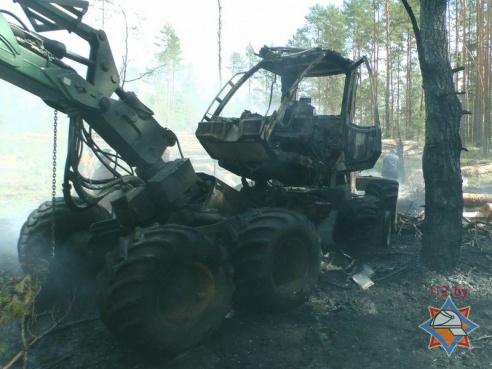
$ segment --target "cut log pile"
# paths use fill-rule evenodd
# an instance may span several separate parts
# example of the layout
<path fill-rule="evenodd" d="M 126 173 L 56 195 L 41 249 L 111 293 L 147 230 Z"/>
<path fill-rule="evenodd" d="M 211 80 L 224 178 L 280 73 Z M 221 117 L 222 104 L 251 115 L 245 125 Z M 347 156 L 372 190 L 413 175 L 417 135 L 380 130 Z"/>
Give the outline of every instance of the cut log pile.
<path fill-rule="evenodd" d="M 463 198 L 464 206 L 465 208 L 482 207 L 486 204 L 488 203 L 492 203 L 492 194 L 484 193 L 463 193 Z"/>

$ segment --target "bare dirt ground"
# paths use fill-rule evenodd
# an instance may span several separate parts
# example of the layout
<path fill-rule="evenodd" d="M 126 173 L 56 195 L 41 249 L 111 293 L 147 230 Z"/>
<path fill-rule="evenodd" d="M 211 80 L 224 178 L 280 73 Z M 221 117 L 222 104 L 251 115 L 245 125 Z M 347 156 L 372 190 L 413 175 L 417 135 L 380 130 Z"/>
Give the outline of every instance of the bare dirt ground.
<path fill-rule="evenodd" d="M 419 258 L 420 249 L 418 222 L 404 218 L 407 223 L 401 229 L 401 233 L 393 236 L 392 248 L 371 254 L 354 256 L 356 265 L 368 264 L 376 273 L 371 277 L 375 285 L 363 290 L 349 275 L 351 268 L 333 270 L 335 265 L 325 257 L 315 293 L 307 303 L 287 313 L 242 315 L 231 312 L 213 337 L 199 346 L 175 358 L 171 359 L 131 349 L 110 335 L 100 319 L 90 286 L 80 289 L 75 295 L 70 311 L 57 327 L 44 336 L 29 349 L 26 363 L 21 360 L 12 368 L 47 369 L 78 368 L 125 369 L 246 368 L 426 368 L 484 368 L 492 366 L 492 243 L 486 232 L 473 228 L 466 233 L 460 263 L 457 269 L 441 275 L 427 269 Z M 429 348 L 430 334 L 418 327 L 429 319 L 429 306 L 439 308 L 445 303 L 446 297 L 436 293 L 431 294 L 431 286 L 447 287 L 457 308 L 470 307 L 469 319 L 479 327 L 469 334 L 470 348 L 457 347 L 449 357 L 443 347 Z M 7 180 L 3 182 L 1 195 L 3 208 L 0 218 L 1 249 L 0 270 L 17 267 L 15 245 L 22 218 L 28 207 L 34 208 L 47 197 L 49 189 L 42 191 L 30 182 L 19 189 L 19 182 Z M 0 353 L 0 369 L 21 349 L 18 321 L 13 321 L 0 331 L 0 341 L 8 348 Z M 399 207 L 402 214 L 415 216 L 420 210 L 422 192 L 404 187 Z M 52 323 L 52 316 L 46 313 L 38 316 L 34 334 L 47 331 Z M 13 166 L 2 168 L 10 171 L 10 178 L 28 165 L 36 169 L 36 161 L 26 165 L 25 159 L 18 157 Z M 467 291 L 466 297 L 455 295 L 455 287 Z M 4 150 L 2 159 L 11 163 L 13 159 Z M 56 307 L 63 314 L 67 304 Z M 205 159 L 195 165 L 210 165 Z"/>

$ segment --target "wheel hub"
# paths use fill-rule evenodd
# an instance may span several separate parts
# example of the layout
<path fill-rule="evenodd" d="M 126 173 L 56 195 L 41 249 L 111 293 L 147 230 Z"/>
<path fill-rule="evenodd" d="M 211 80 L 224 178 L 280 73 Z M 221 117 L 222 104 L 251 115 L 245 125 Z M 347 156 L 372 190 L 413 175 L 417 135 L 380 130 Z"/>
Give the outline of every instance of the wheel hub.
<path fill-rule="evenodd" d="M 212 303 L 215 293 L 215 284 L 214 278 L 210 270 L 204 264 L 197 262 L 193 262 L 176 267 L 163 282 L 158 294 L 158 306 L 162 317 L 171 324 L 181 324 L 185 321 L 193 321 L 199 318 L 202 313 Z"/>

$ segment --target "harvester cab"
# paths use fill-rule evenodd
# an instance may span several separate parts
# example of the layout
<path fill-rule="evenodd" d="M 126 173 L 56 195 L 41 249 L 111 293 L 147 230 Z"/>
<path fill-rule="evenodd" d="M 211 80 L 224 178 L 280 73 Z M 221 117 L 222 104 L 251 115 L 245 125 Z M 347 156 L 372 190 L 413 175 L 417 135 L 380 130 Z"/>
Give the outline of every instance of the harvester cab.
<path fill-rule="evenodd" d="M 259 52 L 260 62 L 247 72 L 236 75 L 229 81 L 214 100 L 198 126 L 196 135 L 211 157 L 218 160 L 220 166 L 240 176 L 258 182 L 276 180 L 286 185 L 319 185 L 332 187 L 342 184 L 348 173 L 372 168 L 381 154 L 381 133 L 378 114 L 371 82 L 371 72 L 366 57 L 354 62 L 331 50 L 323 49 L 300 49 L 280 47 L 274 48 L 264 47 Z"/>

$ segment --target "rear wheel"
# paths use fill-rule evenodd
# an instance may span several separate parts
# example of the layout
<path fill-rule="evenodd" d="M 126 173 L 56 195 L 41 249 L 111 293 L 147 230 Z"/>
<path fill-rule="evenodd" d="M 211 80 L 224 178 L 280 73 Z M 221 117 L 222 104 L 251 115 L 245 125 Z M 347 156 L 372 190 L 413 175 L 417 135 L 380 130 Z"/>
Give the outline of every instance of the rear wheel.
<path fill-rule="evenodd" d="M 347 252 L 362 253 L 371 249 L 388 247 L 390 242 L 391 213 L 385 210 L 384 203 L 377 197 L 369 195 L 358 196 L 344 201 L 340 207 L 333 233 L 333 241 Z"/>
<path fill-rule="evenodd" d="M 63 198 L 55 198 L 55 253 L 52 257 L 52 221 L 53 211 L 52 202 L 48 200 L 31 213 L 21 229 L 18 244 L 18 254 L 20 264 L 24 272 L 45 281 L 45 286 L 57 289 L 62 289 L 84 278 L 97 275 L 97 271 L 87 249 L 88 231 L 91 224 L 108 219 L 110 215 L 105 209 L 98 205 L 91 207 L 83 212 L 73 212 L 66 204 Z M 81 199 L 76 199 L 76 203 L 82 203 Z"/>
<path fill-rule="evenodd" d="M 105 269 L 99 274 L 97 299 L 103 321 L 112 333 L 130 345 L 164 353 L 173 356 L 187 350 L 202 341 L 218 328 L 230 308 L 231 297 L 233 293 L 232 268 L 227 262 L 225 252 L 217 246 L 213 246 L 209 239 L 193 228 L 175 225 L 145 229 L 139 238 L 128 245 L 123 243 L 107 255 Z"/>
<path fill-rule="evenodd" d="M 302 304 L 309 296 L 316 284 L 319 275 L 321 255 L 319 238 L 313 225 L 303 216 L 297 213 L 281 209 L 262 209 L 248 219 L 247 226 L 239 233 L 239 243 L 233 253 L 233 261 L 235 272 L 236 293 L 234 299 L 236 309 L 250 310 L 273 311 L 286 310 Z"/>
<path fill-rule="evenodd" d="M 367 195 L 371 195 L 380 198 L 384 205 L 386 211 L 390 211 L 391 223 L 391 228 L 392 232 L 397 232 L 397 204 L 399 189 L 399 185 L 398 181 L 380 178 L 376 178 L 368 183 L 365 192 Z"/>

